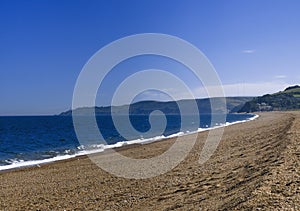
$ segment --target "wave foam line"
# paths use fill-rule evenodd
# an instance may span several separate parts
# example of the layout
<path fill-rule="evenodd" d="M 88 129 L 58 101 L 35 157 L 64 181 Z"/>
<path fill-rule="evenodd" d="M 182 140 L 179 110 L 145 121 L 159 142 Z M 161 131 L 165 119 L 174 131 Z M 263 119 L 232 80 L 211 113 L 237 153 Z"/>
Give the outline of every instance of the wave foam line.
<path fill-rule="evenodd" d="M 111 149 L 133 144 L 143 144 L 150 143 L 166 139 L 173 138 L 186 135 L 202 132 L 212 130 L 217 128 L 224 127 L 232 125 L 246 122 L 251 121 L 259 117 L 259 115 L 254 115 L 254 116 L 245 120 L 238 121 L 232 122 L 227 122 L 224 124 L 209 128 L 198 128 L 198 130 L 189 132 L 180 132 L 166 136 L 162 135 L 151 138 L 143 139 L 144 138 L 132 140 L 120 142 L 110 145 L 105 145 L 101 144 L 92 146 L 93 147 L 95 147 L 95 149 L 89 150 L 84 150 L 85 147 L 83 146 L 78 147 L 78 149 L 83 149 L 72 155 L 59 155 L 55 157 L 41 160 L 23 161 L 17 161 L 13 163 L 8 165 L 0 166 L 0 171 L 18 168 L 33 166 L 39 166 L 40 164 L 44 164 L 62 160 L 64 160 L 84 155 L 87 155 L 102 152 L 107 149 Z"/>

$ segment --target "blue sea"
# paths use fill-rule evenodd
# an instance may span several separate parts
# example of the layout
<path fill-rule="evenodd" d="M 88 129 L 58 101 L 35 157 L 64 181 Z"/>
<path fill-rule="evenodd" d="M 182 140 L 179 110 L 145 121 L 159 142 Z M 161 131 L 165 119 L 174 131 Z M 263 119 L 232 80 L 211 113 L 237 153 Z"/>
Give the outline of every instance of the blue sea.
<path fill-rule="evenodd" d="M 163 134 L 155 130 L 146 137 L 127 134 L 127 139 L 120 135 L 114 126 L 111 116 L 97 116 L 98 128 L 104 138 L 92 140 L 86 144 L 79 143 L 75 133 L 72 118 L 71 116 L 14 116 L 0 117 L 0 170 L 3 170 L 55 161 L 75 157 L 80 155 L 103 151 L 108 148 L 118 147 L 127 144 L 149 142 L 190 133 L 192 132 L 206 130 L 212 127 L 224 126 L 253 119 L 255 115 L 249 114 L 228 114 L 226 118 L 226 122 L 216 122 L 211 126 L 211 115 L 207 114 L 201 114 L 199 125 L 195 125 L 191 115 L 190 128 L 181 128 L 181 119 L 180 115 L 166 115 L 167 124 Z M 131 115 L 130 118 L 132 125 L 137 131 L 144 132 L 148 131 L 151 127 L 148 115 Z M 94 134 L 90 134 L 92 138 Z"/>

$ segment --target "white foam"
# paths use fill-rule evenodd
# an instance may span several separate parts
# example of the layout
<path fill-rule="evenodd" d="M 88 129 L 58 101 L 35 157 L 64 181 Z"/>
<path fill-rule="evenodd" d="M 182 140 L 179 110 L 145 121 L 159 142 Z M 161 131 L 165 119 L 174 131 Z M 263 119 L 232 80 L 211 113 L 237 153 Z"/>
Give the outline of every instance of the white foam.
<path fill-rule="evenodd" d="M 133 140 L 125 141 L 116 143 L 111 145 L 97 144 L 89 146 L 89 148 L 93 148 L 87 150 L 85 146 L 80 146 L 76 149 L 81 150 L 76 153 L 72 155 L 59 155 L 55 157 L 41 160 L 36 160 L 28 161 L 20 160 L 18 161 L 14 160 L 11 164 L 2 166 L 0 166 L 0 171 L 12 169 L 25 167 L 32 166 L 38 166 L 41 164 L 49 163 L 57 161 L 64 160 L 72 158 L 79 156 L 97 153 L 105 151 L 107 149 L 118 148 L 126 145 L 139 144 L 144 144 L 162 140 L 165 139 L 177 137 L 181 136 L 186 135 L 202 132 L 232 125 L 246 122 L 251 121 L 259 117 L 259 115 L 256 115 L 252 117 L 245 120 L 238 121 L 232 122 L 231 123 L 227 122 L 224 124 L 219 124 L 216 126 L 209 128 L 199 128 L 195 131 L 192 131 L 180 132 L 166 136 L 162 135 L 151 138 L 145 138 L 147 139 L 142 138 Z"/>

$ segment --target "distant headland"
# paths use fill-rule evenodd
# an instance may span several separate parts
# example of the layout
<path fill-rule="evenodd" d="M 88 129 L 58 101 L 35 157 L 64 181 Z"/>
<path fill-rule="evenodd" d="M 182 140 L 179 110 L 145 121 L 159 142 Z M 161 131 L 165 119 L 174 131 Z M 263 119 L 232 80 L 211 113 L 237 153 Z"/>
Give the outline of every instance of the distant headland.
<path fill-rule="evenodd" d="M 251 100 L 250 101 L 245 103 L 245 105 L 237 112 L 247 112 L 268 111 L 281 111 L 296 110 L 300 109 L 300 87 L 299 85 L 295 85 L 287 88 L 283 91 L 278 92 L 273 94 L 267 94 L 260 97 L 256 97 Z"/>
<path fill-rule="evenodd" d="M 144 101 L 138 102 L 128 105 L 114 106 L 113 112 L 116 114 L 122 114 L 127 113 L 128 109 L 130 114 L 135 115 L 149 115 L 152 111 L 156 110 L 160 110 L 165 114 L 180 114 L 178 103 L 182 106 L 186 108 L 190 108 L 194 100 L 188 99 L 184 100 L 176 101 L 161 102 L 155 101 Z M 213 98 L 197 99 L 195 100 L 197 104 L 198 106 L 199 113 L 211 113 L 211 101 L 216 105 L 213 112 L 218 113 L 235 113 L 241 109 L 245 103 L 253 99 L 253 97 L 231 97 L 221 98 L 215 97 L 217 98 Z M 105 107 L 89 107 L 79 108 L 75 110 L 76 114 L 82 115 L 86 115 L 90 113 L 91 109 L 94 109 L 96 115 L 110 115 L 112 106 L 107 106 Z M 72 110 L 68 110 L 58 115 L 63 116 L 71 116 L 73 112 Z M 224 109 L 224 100 L 226 102 L 226 106 Z M 186 109 L 184 110 L 190 110 Z"/>

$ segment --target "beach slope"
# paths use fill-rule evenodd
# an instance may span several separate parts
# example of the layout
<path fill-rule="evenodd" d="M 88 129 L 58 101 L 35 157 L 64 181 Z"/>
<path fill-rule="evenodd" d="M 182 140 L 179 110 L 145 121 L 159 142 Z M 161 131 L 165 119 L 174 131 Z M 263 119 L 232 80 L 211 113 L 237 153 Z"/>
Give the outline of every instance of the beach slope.
<path fill-rule="evenodd" d="M 200 210 L 210 210 L 263 209 L 274 210 L 289 209 L 300 210 L 300 112 L 273 112 L 269 113 L 261 113 L 259 119 L 226 127 L 222 140 L 213 156 L 204 165 L 199 165 L 198 161 L 200 152 L 208 132 L 199 133 L 196 144 L 186 159 L 170 172 L 153 178 L 140 180 L 119 178 L 104 171 L 90 161 L 86 156 L 28 168 L 18 169 L 0 173 L 0 210 L 175 210 Z M 145 158 L 157 155 L 166 150 L 175 141 L 171 139 L 143 145 L 134 145 L 117 150 L 127 156 L 137 158 Z M 187 140 L 192 137 L 186 135 Z"/>

